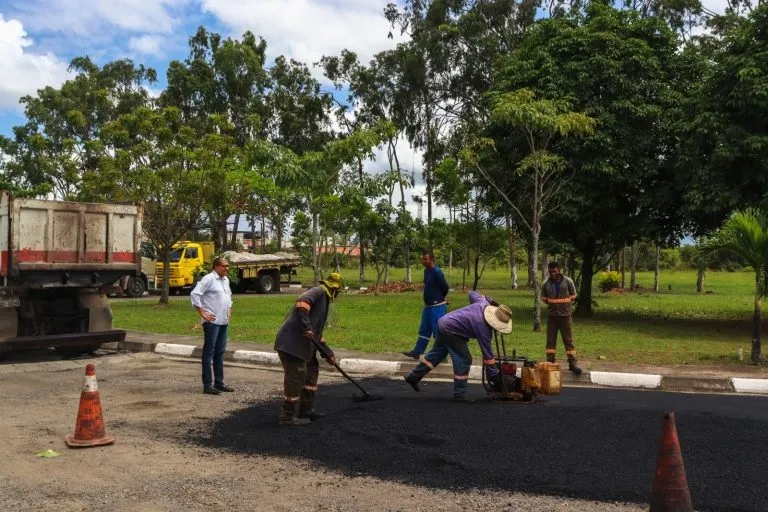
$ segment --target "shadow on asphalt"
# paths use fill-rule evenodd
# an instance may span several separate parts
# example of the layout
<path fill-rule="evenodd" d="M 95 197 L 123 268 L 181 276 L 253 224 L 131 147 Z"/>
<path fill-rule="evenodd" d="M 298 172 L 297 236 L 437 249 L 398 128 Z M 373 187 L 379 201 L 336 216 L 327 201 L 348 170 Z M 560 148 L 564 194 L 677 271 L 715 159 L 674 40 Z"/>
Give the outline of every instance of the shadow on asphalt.
<path fill-rule="evenodd" d="M 219 420 L 203 430 L 191 432 L 193 440 L 202 445 L 238 453 L 294 457 L 352 476 L 367 476 L 435 488 L 458 490 L 474 488 L 556 495 L 608 501 L 648 503 L 655 466 L 664 410 L 678 407 L 677 424 L 694 504 L 697 510 L 765 511 L 765 466 L 768 429 L 763 412 L 735 419 L 728 410 L 741 411 L 760 398 L 570 388 L 535 405 L 487 403 L 479 385 L 472 386 L 472 393 L 479 401 L 470 405 L 450 402 L 450 383 L 429 383 L 427 391 L 417 394 L 400 381 L 369 379 L 360 381 L 369 392 L 387 397 L 382 402 L 354 403 L 354 387 L 347 383 L 322 386 L 315 406 L 329 416 L 305 428 L 281 428 L 276 423 L 280 402 L 258 403 Z M 709 407 L 707 400 L 735 401 Z"/>

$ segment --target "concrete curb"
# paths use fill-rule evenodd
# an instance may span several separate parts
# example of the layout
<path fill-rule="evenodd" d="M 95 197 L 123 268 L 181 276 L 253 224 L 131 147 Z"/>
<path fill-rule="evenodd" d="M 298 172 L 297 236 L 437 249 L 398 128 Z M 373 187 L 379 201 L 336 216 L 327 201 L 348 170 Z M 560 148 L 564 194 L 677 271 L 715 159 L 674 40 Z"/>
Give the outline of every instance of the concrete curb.
<path fill-rule="evenodd" d="M 768 379 L 697 376 L 683 376 L 595 371 L 587 371 L 577 378 L 565 370 L 563 374 L 563 385 L 579 384 L 603 387 L 689 392 L 768 394 Z M 351 374 L 384 377 L 402 376 L 415 366 L 415 361 L 390 361 L 356 358 L 340 358 L 338 364 L 345 371 Z M 194 345 L 161 343 L 124 342 L 119 344 L 120 349 L 126 350 L 152 352 L 162 355 L 200 359 L 203 349 Z M 241 350 L 226 350 L 225 360 L 267 366 L 282 366 L 276 352 Z M 438 378 L 452 378 L 451 365 L 445 365 L 434 370 L 431 375 Z M 470 370 L 469 379 L 478 382 L 482 377 L 482 365 L 473 365 Z"/>

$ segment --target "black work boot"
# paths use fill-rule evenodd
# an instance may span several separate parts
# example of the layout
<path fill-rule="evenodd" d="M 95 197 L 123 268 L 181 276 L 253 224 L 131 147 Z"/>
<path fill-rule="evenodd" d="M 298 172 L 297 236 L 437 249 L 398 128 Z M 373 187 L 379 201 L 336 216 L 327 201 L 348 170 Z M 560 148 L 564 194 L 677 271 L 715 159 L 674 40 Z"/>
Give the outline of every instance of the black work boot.
<path fill-rule="evenodd" d="M 308 419 L 313 422 L 321 419 L 325 417 L 327 413 L 318 412 L 313 409 L 307 411 L 300 411 L 298 417 L 300 419 L 304 419 L 304 418 Z"/>
<path fill-rule="evenodd" d="M 582 374 L 582 370 L 581 368 L 577 366 L 575 358 L 574 360 L 569 361 L 569 371 L 573 372 L 576 376 L 578 376 Z"/>
<path fill-rule="evenodd" d="M 406 382 L 415 390 L 413 391 L 419 392 L 420 390 L 419 383 L 419 379 L 412 375 L 413 374 L 409 374 L 404 377 L 405 382 Z"/>

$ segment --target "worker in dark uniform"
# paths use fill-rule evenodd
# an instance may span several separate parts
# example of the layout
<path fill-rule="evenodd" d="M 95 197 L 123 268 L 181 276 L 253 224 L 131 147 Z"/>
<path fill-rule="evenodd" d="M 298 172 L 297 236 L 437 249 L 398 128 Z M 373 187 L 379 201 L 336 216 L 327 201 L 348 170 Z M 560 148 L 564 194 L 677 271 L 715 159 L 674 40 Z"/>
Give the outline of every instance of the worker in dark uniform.
<path fill-rule="evenodd" d="M 424 287 L 423 294 L 424 306 L 422 311 L 418 337 L 413 349 L 402 354 L 408 357 L 418 360 L 423 357 L 431 337 L 437 338 L 438 330 L 438 321 L 447 313 L 447 304 L 446 297 L 449 291 L 449 286 L 441 269 L 435 265 L 434 256 L 431 250 L 423 250 L 422 261 L 424 268 Z"/>
<path fill-rule="evenodd" d="M 572 303 L 577 297 L 575 285 L 571 279 L 560 272 L 560 265 L 556 261 L 548 264 L 549 277 L 541 287 L 541 300 L 548 305 L 547 333 L 546 342 L 546 352 L 547 362 L 555 363 L 558 332 L 560 332 L 565 346 L 569 369 L 576 375 L 581 375 L 582 369 L 577 365 L 576 352 L 572 330 Z"/>
<path fill-rule="evenodd" d="M 275 346 L 284 370 L 284 400 L 279 424 L 289 426 L 304 426 L 326 415 L 313 410 L 313 404 L 316 393 L 319 370 L 316 347 L 312 340 L 318 341 L 323 347 L 321 354 L 331 365 L 335 364 L 334 352 L 326 345 L 322 334 L 327 318 L 330 304 L 342 290 L 344 285 L 342 275 L 332 272 L 328 277 L 301 295 L 277 332 Z"/>

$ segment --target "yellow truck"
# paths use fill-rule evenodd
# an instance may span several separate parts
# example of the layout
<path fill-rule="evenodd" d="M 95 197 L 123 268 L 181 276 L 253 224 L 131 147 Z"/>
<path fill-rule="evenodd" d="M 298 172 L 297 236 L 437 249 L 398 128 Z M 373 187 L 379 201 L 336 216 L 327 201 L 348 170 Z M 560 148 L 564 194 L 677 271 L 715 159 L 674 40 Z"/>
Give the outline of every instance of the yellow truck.
<path fill-rule="evenodd" d="M 195 283 L 196 270 L 201 266 L 210 268 L 214 253 L 214 243 L 210 241 L 195 242 L 189 241 L 182 241 L 173 245 L 170 260 L 169 290 L 172 295 L 186 288 L 191 288 Z M 157 288 L 161 289 L 163 285 L 163 262 L 159 260 L 156 264 Z"/>
<path fill-rule="evenodd" d="M 254 254 L 246 252 L 228 251 L 220 255 L 229 261 L 231 270 L 237 277 L 232 283 L 233 291 L 240 293 L 252 290 L 262 293 L 280 292 L 281 274 L 287 274 L 289 284 L 291 277 L 302 263 L 301 257 L 288 253 L 281 252 L 270 254 Z M 210 271 L 214 253 L 214 242 L 200 242 L 185 241 L 174 244 L 170 262 L 169 293 L 191 290 L 200 274 L 199 269 L 203 268 L 205 272 Z M 163 271 L 163 263 L 158 261 L 156 272 L 158 289 L 162 287 Z"/>

